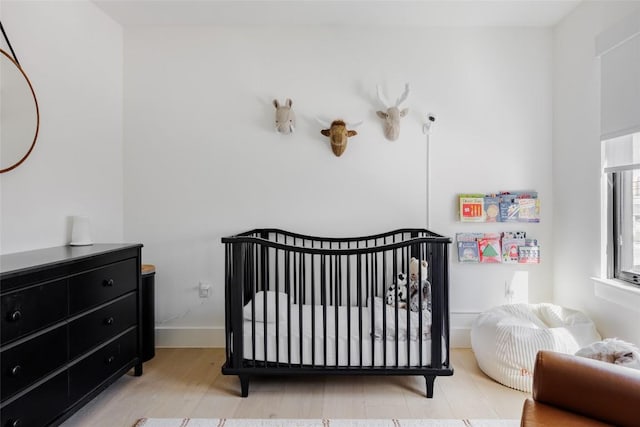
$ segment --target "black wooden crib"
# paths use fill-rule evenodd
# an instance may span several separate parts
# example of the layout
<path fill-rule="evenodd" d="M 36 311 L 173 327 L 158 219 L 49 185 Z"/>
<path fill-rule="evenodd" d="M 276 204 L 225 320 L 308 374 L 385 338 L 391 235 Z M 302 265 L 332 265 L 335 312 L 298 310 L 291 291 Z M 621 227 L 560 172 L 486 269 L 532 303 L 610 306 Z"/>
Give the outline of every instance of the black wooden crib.
<path fill-rule="evenodd" d="M 221 369 L 223 374 L 240 376 L 241 396 L 248 397 L 249 377 L 260 375 L 295 375 L 318 374 L 347 375 L 423 375 L 426 380 L 426 396 L 432 397 L 436 376 L 451 376 L 454 370 L 450 363 L 449 282 L 449 245 L 452 240 L 423 229 L 401 229 L 382 234 L 355 238 L 330 238 L 306 236 L 276 229 L 257 229 L 221 239 L 225 246 L 225 310 L 226 362 Z M 427 262 L 427 267 L 412 269 L 423 260 Z"/>

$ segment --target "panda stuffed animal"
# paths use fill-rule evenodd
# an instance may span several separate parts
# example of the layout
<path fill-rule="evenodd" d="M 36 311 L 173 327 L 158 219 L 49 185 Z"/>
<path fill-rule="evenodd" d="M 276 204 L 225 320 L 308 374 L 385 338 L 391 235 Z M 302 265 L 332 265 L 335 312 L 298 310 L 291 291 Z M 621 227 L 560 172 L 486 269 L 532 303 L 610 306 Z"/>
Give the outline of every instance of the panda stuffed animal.
<path fill-rule="evenodd" d="M 386 303 L 394 307 L 397 299 L 399 309 L 400 308 L 405 308 L 407 300 L 407 282 L 405 273 L 398 273 L 396 280 L 388 289 L 386 295 Z"/>

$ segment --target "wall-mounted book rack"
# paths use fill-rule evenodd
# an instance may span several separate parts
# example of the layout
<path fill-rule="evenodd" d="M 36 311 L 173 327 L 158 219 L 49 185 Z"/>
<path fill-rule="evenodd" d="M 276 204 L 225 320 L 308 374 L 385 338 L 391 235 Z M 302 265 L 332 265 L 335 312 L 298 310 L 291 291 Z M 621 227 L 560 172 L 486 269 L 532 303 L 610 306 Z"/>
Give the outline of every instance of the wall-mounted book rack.
<path fill-rule="evenodd" d="M 540 203 L 537 192 L 533 191 L 511 191 L 491 194 L 459 194 L 459 220 L 462 222 L 517 222 L 536 223 L 540 221 Z"/>

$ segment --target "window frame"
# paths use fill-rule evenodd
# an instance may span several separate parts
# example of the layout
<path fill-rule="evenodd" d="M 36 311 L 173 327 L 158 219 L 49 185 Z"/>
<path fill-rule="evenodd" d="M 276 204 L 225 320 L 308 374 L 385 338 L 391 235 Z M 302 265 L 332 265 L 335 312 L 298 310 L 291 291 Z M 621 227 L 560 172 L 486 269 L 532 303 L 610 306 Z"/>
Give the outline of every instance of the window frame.
<path fill-rule="evenodd" d="M 610 254 L 607 261 L 608 277 L 626 282 L 636 286 L 640 287 L 640 272 L 633 272 L 622 268 L 622 260 L 621 247 L 624 246 L 622 239 L 622 231 L 624 228 L 624 222 L 623 215 L 625 208 L 624 204 L 628 202 L 623 199 L 625 185 L 629 186 L 633 198 L 633 177 L 624 173 L 634 171 L 632 170 L 627 171 L 616 171 L 607 173 L 608 194 L 607 195 L 608 225 L 607 252 Z M 633 201 L 631 201 L 631 209 L 633 209 Z M 624 180 L 629 180 L 625 184 Z"/>

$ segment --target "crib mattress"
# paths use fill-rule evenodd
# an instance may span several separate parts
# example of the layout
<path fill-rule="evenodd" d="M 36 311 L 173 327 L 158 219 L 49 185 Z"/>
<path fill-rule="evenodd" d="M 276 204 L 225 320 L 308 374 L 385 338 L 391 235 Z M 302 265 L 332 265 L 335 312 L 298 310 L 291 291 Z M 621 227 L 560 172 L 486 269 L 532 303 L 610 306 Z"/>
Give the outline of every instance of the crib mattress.
<path fill-rule="evenodd" d="M 426 366 L 431 363 L 430 321 L 423 320 L 422 335 L 419 334 L 417 316 L 412 316 L 409 324 L 411 333 L 403 333 L 407 326 L 406 311 L 399 310 L 398 328 L 395 328 L 395 309 L 387 306 L 386 320 L 387 332 L 386 337 L 382 330 L 383 308 L 377 303 L 368 307 L 324 306 L 298 305 L 292 304 L 289 313 L 286 306 L 280 307 L 285 311 L 280 313 L 279 321 L 266 322 L 244 319 L 244 358 L 250 360 L 333 367 L 407 367 Z M 446 346 L 443 338 L 442 347 L 442 359 L 446 360 Z M 393 331 L 397 331 L 400 339 L 395 338 Z M 376 311 L 372 320 L 372 310 Z"/>

